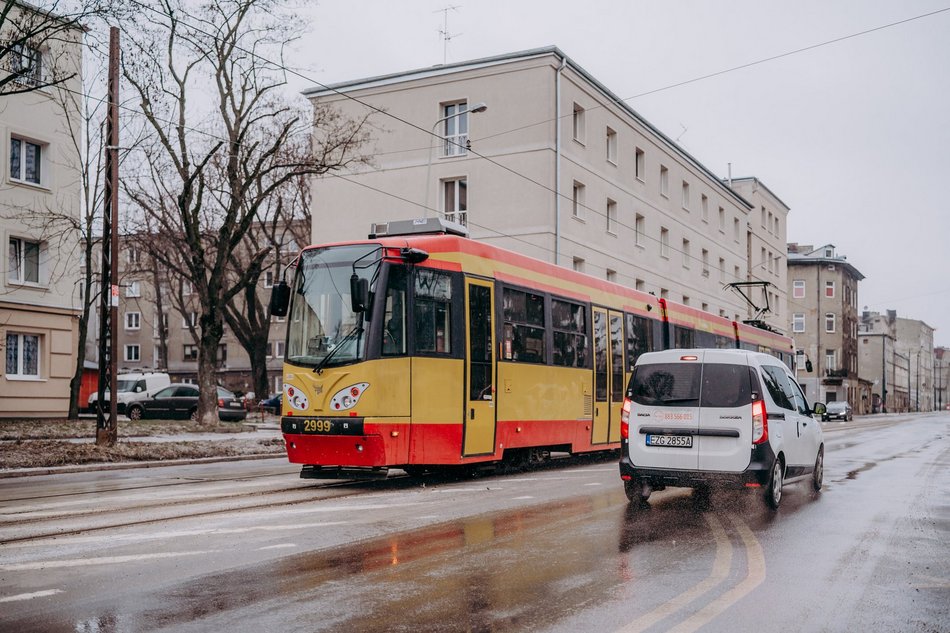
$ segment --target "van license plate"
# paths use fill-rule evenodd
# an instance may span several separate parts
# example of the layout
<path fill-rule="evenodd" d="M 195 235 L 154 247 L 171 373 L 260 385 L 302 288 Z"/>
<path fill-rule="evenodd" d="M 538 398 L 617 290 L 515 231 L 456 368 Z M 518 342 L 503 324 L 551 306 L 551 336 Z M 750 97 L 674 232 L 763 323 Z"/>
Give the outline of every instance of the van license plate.
<path fill-rule="evenodd" d="M 692 436 L 688 435 L 657 435 L 647 434 L 645 440 L 647 446 L 660 446 L 673 447 L 692 448 Z"/>

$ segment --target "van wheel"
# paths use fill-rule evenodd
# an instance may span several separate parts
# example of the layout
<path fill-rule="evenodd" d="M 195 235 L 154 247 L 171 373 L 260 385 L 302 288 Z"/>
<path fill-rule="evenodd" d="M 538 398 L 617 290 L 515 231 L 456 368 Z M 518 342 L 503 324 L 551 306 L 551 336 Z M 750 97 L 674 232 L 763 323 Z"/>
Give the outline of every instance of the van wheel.
<path fill-rule="evenodd" d="M 812 482 L 814 491 L 818 492 L 821 490 L 823 481 L 823 446 L 821 446 L 818 452 L 814 469 Z"/>
<path fill-rule="evenodd" d="M 198 420 L 198 410 L 199 409 L 196 408 L 192 409 L 189 415 L 189 419 L 193 422 L 197 422 Z"/>
<path fill-rule="evenodd" d="M 766 491 L 765 500 L 768 506 L 773 509 L 778 509 L 782 498 L 783 484 L 783 466 L 780 459 L 776 459 L 771 471 L 769 483 Z"/>
<path fill-rule="evenodd" d="M 652 491 L 650 487 L 639 478 L 634 478 L 624 481 L 624 490 L 629 502 L 641 504 L 647 501 Z"/>
<path fill-rule="evenodd" d="M 143 415 L 143 411 L 141 407 L 137 406 L 133 406 L 128 409 L 128 416 L 130 420 L 134 421 L 138 421 L 142 419 Z"/>

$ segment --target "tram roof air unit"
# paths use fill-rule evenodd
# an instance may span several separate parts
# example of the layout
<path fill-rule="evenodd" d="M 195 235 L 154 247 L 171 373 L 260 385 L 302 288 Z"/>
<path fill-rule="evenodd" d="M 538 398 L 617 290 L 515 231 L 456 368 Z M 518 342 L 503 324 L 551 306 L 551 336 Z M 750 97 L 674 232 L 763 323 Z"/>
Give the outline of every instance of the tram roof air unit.
<path fill-rule="evenodd" d="M 438 217 L 401 220 L 372 224 L 368 239 L 374 239 L 384 237 L 406 236 L 430 234 L 447 234 L 468 237 L 468 229 L 463 225 Z"/>

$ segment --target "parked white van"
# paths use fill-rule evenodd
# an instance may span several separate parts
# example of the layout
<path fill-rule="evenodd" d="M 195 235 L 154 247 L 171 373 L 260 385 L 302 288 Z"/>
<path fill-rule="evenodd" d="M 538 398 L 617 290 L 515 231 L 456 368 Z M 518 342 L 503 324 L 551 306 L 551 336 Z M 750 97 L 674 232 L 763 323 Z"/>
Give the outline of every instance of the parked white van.
<path fill-rule="evenodd" d="M 169 374 L 160 372 L 149 372 L 145 373 L 133 373 L 121 374 L 117 376 L 117 412 L 121 414 L 125 413 L 130 403 L 143 400 L 171 384 Z M 90 411 L 95 411 L 99 395 L 95 392 L 89 396 L 88 407 Z M 108 390 L 104 394 L 106 404 L 110 399 L 110 394 Z"/>
<path fill-rule="evenodd" d="M 823 437 L 819 421 L 826 407 L 819 402 L 811 409 L 795 379 L 783 362 L 767 354 L 737 349 L 675 349 L 642 354 L 638 359 L 626 391 L 621 423 L 622 452 L 620 471 L 629 500 L 644 503 L 653 491 L 669 486 L 690 487 L 705 490 L 715 486 L 764 489 L 767 505 L 778 509 L 784 484 L 807 479 L 816 491 L 821 489 L 823 474 Z"/>

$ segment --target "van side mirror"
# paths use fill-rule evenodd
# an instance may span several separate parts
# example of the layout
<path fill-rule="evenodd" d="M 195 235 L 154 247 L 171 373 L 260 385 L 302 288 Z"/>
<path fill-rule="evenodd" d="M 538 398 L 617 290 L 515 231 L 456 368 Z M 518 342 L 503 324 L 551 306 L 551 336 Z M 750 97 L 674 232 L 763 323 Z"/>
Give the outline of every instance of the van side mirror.
<path fill-rule="evenodd" d="M 827 411 L 827 406 L 823 403 L 818 402 L 813 405 L 812 413 L 816 415 L 823 416 Z"/>
<path fill-rule="evenodd" d="M 350 276 L 350 286 L 352 309 L 353 313 L 360 313 L 365 311 L 369 302 L 369 280 L 359 277 L 355 272 Z"/>
<path fill-rule="evenodd" d="M 810 359 L 806 359 L 805 364 L 805 368 L 808 373 L 809 371 L 809 373 L 813 371 L 813 365 Z"/>
<path fill-rule="evenodd" d="M 285 280 L 281 280 L 273 286 L 270 300 L 269 309 L 271 315 L 279 317 L 285 317 L 288 311 L 290 296 L 290 289 Z"/>

